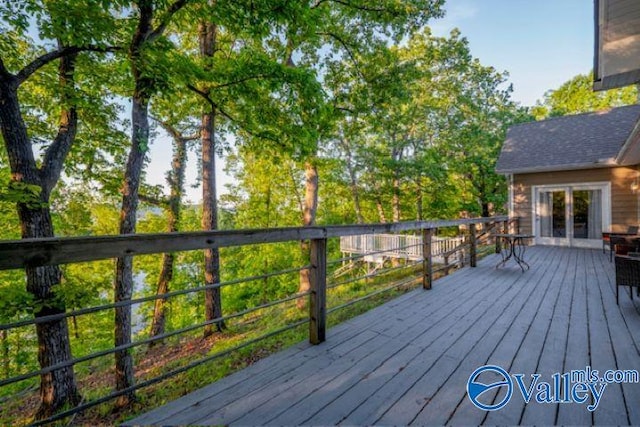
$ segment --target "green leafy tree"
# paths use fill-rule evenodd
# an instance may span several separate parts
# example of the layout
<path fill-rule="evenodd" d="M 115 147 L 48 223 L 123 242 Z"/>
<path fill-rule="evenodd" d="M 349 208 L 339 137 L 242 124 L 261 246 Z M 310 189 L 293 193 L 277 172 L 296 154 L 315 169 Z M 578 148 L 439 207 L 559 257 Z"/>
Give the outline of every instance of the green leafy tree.
<path fill-rule="evenodd" d="M 559 88 L 547 91 L 542 102 L 538 102 L 531 112 L 538 121 L 548 117 L 591 112 L 608 108 L 634 104 L 638 102 L 638 87 L 634 85 L 622 88 L 596 92 L 593 91 L 593 72 L 576 76 L 562 84 Z"/>
<path fill-rule="evenodd" d="M 136 221 L 139 199 L 139 191 L 145 156 L 149 146 L 149 104 L 153 95 L 169 84 L 164 61 L 172 47 L 164 35 L 174 15 L 187 5 L 188 0 L 176 0 L 168 5 L 158 4 L 152 0 L 139 0 L 134 3 L 135 28 L 128 42 L 128 60 L 133 83 L 131 121 L 131 143 L 125 169 L 122 191 L 122 204 L 119 228 L 119 234 L 132 234 L 136 232 Z M 133 258 L 129 256 L 117 259 L 115 273 L 115 302 L 127 301 L 131 299 L 133 288 Z M 116 390 L 127 390 L 134 385 L 134 366 L 131 351 L 122 350 L 115 353 Z M 122 346 L 131 343 L 131 305 L 115 308 L 115 346 Z M 134 391 L 128 391 L 117 398 L 117 406 L 127 406 L 134 398 Z"/>
<path fill-rule="evenodd" d="M 470 197 L 465 208 L 469 212 L 483 216 L 489 216 L 497 211 L 503 211 L 506 200 L 506 183 L 504 177 L 495 174 L 495 165 L 508 127 L 515 123 L 532 120 L 530 116 L 510 100 L 511 86 L 506 86 L 506 75 L 499 73 L 492 67 L 483 66 L 476 60 L 472 60 L 461 76 L 454 116 L 455 126 L 449 141 L 449 156 L 455 160 L 455 168 L 462 178 Z"/>
<path fill-rule="evenodd" d="M 327 83 L 338 100 L 343 117 L 339 121 L 339 130 L 333 142 L 333 150 L 344 160 L 356 212 L 361 210 L 359 206 L 365 198 L 375 205 L 378 221 L 385 222 L 390 218 L 395 221 L 411 218 L 423 219 L 434 214 L 455 215 L 459 210 L 452 164 L 446 156 L 448 138 L 455 126 L 448 119 L 460 99 L 456 89 L 462 73 L 468 68 L 470 56 L 466 43 L 457 32 L 446 38 L 432 36 L 428 28 L 412 35 L 402 47 L 382 47 L 368 56 L 363 55 L 358 67 L 350 67 L 349 63 L 335 64 L 336 68 L 345 72 L 332 74 Z"/>
<path fill-rule="evenodd" d="M 35 1 L 0 3 L 1 30 L 0 35 L 0 127 L 11 173 L 8 192 L 22 191 L 23 198 L 16 201 L 23 238 L 52 237 L 54 232 L 49 204 L 52 192 L 60 178 L 65 161 L 75 141 L 78 130 L 78 117 L 81 112 L 80 89 L 85 86 L 77 81 L 77 71 L 81 65 L 90 66 L 92 61 L 82 64 L 78 61 L 89 52 L 105 52 L 110 50 L 108 33 L 113 27 L 113 19 L 104 2 Z M 40 388 L 41 404 L 36 418 L 45 418 L 67 403 L 76 404 L 80 399 L 72 367 L 65 367 L 41 375 Z M 64 302 L 55 297 L 55 289 L 60 284 L 61 272 L 57 266 L 26 268 L 27 289 L 36 302 L 35 317 L 64 313 Z M 48 123 L 55 130 L 42 150 L 36 148 L 38 143 L 37 136 L 43 134 L 38 126 L 28 128 L 21 96 L 29 81 L 49 92 L 56 93 L 52 103 L 56 118 Z M 39 363 L 43 368 L 70 360 L 72 356 L 66 319 L 36 324 Z M 52 111 L 41 110 L 40 118 L 43 122 L 51 118 Z M 35 153 L 42 153 L 38 162 Z M 37 33 L 37 41 L 30 36 Z M 57 61 L 57 72 L 52 68 Z"/>
<path fill-rule="evenodd" d="M 428 20 L 441 15 L 442 0 L 411 0 L 397 1 L 393 0 L 377 2 L 376 7 L 360 2 L 336 2 L 319 0 L 301 10 L 301 18 L 284 29 L 284 42 L 280 43 L 283 62 L 291 67 L 314 69 L 324 72 L 329 72 L 333 69 L 327 66 L 335 61 L 352 61 L 357 68 L 361 54 L 375 51 L 391 40 L 397 42 L 414 30 L 426 24 Z M 327 114 L 321 128 L 307 127 L 319 136 L 310 147 L 309 153 L 305 159 L 303 226 L 315 225 L 318 208 L 319 192 L 318 157 L 323 143 L 329 138 L 332 119 L 331 114 Z M 310 290 L 309 271 L 305 269 L 300 272 L 300 293 Z M 304 241 L 301 246 L 303 257 L 308 257 L 308 247 Z"/>
<path fill-rule="evenodd" d="M 166 180 L 169 187 L 169 197 L 165 200 L 154 200 L 154 204 L 164 208 L 167 219 L 166 232 L 176 232 L 180 230 L 180 221 L 182 210 L 182 202 L 185 184 L 185 173 L 187 158 L 188 144 L 197 139 L 199 135 L 195 133 L 192 124 L 172 124 L 166 121 L 158 120 L 159 124 L 172 139 L 173 153 L 170 171 L 167 174 Z M 175 256 L 171 253 L 164 253 L 162 257 L 162 266 L 158 278 L 156 295 L 161 296 L 169 292 L 169 285 L 173 277 L 174 272 Z M 165 299 L 161 298 L 155 301 L 154 311 L 150 331 L 150 335 L 154 337 L 164 334 L 166 321 Z M 160 341 L 154 341 L 152 346 Z"/>

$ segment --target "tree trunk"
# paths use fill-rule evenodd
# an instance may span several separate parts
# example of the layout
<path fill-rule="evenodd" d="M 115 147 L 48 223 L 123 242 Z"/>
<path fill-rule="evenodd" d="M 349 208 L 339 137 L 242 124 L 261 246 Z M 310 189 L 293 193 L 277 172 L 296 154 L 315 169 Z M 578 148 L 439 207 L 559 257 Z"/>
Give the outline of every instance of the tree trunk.
<path fill-rule="evenodd" d="M 153 40 L 162 34 L 171 15 L 167 15 L 155 30 L 152 25 L 154 18 L 154 2 L 150 0 L 141 0 L 136 3 L 140 15 L 129 49 L 129 61 L 135 85 L 132 97 L 132 124 L 131 146 L 125 170 L 122 192 L 123 194 L 120 218 L 120 235 L 135 234 L 139 196 L 139 188 L 145 157 L 149 142 L 149 122 L 148 109 L 150 100 L 155 88 L 154 78 L 149 74 L 149 59 L 142 53 L 147 44 L 153 43 Z M 114 288 L 114 302 L 131 301 L 134 286 L 133 273 L 133 256 L 117 258 Z M 116 386 L 118 391 L 131 387 L 135 384 L 134 365 L 131 349 L 115 352 Z M 114 342 L 116 346 L 131 344 L 131 304 L 115 308 Z M 135 393 L 131 391 L 120 396 L 116 401 L 116 407 L 128 406 L 135 398 Z M 184 3 L 171 9 L 173 14 L 185 4 Z"/>
<path fill-rule="evenodd" d="M 172 280 L 173 272 L 174 256 L 170 253 L 164 253 L 162 259 L 162 266 L 157 285 L 156 295 L 159 296 L 165 295 L 169 290 L 169 284 Z M 155 300 L 154 309 L 150 333 L 150 337 L 156 337 L 165 333 L 166 319 L 166 314 L 165 305 L 166 301 L 163 297 Z M 150 342 L 149 347 L 153 347 L 164 342 L 161 340 L 160 340 Z"/>
<path fill-rule="evenodd" d="M 218 229 L 217 212 L 216 182 L 215 177 L 215 140 L 214 131 L 215 111 L 202 114 L 202 153 L 203 175 L 203 208 L 202 227 L 205 231 Z M 220 264 L 218 247 L 204 250 L 205 262 L 205 285 L 212 285 L 220 282 Z M 205 321 L 210 321 L 222 317 L 222 310 L 221 293 L 219 288 L 205 290 Z M 214 332 L 213 325 L 206 325 L 204 332 L 205 337 L 210 335 Z M 224 322 L 220 321 L 215 323 L 216 328 L 219 332 L 225 327 Z"/>
<path fill-rule="evenodd" d="M 315 225 L 318 202 L 318 190 L 319 180 L 317 167 L 314 160 L 305 162 L 305 192 L 303 214 L 303 226 L 310 226 Z M 307 292 L 311 289 L 310 278 L 310 273 L 309 269 L 302 269 L 299 274 L 300 279 L 298 292 L 303 293 Z M 310 252 L 309 244 L 306 240 L 301 243 L 301 250 L 303 259 L 308 260 Z M 298 308 L 303 309 L 305 306 L 306 298 L 299 298 L 296 303 Z"/>
<path fill-rule="evenodd" d="M 11 183 L 19 182 L 41 187 L 40 197 L 27 203 L 18 203 L 17 209 L 21 225 L 22 238 L 54 237 L 54 232 L 48 203 L 51 189 L 57 183 L 61 166 L 74 139 L 77 125 L 77 118 L 74 107 L 69 110 L 63 108 L 58 136 L 46 151 L 42 169 L 37 168 L 31 145 L 21 113 L 17 94 L 18 86 L 17 79 L 2 68 L 0 77 L 0 123 L 11 170 Z M 40 376 L 40 406 L 36 414 L 36 419 L 42 419 L 52 415 L 60 408 L 66 404 L 76 405 L 80 400 L 72 366 L 68 366 Z M 63 319 L 35 325 L 38 343 L 38 358 L 41 368 L 72 360 L 67 319 Z M 36 318 L 49 315 L 65 313 L 64 303 L 54 298 L 54 287 L 60 283 L 61 272 L 58 266 L 26 267 L 27 289 L 43 307 L 34 313 Z M 60 62 L 60 80 L 63 94 L 66 89 L 65 84 L 72 84 L 73 58 L 69 58 Z"/>
<path fill-rule="evenodd" d="M 387 221 L 386 215 L 384 209 L 384 208 L 381 197 L 378 193 L 375 197 L 375 201 L 378 214 L 380 223 L 386 223 Z"/>
<path fill-rule="evenodd" d="M 401 218 L 400 197 L 400 180 L 398 176 L 398 172 L 396 169 L 394 172 L 394 177 L 392 181 L 392 221 L 396 223 L 400 222 Z M 398 267 L 400 264 L 400 259 L 395 257 L 391 257 L 391 263 L 392 267 Z M 394 248 L 397 249 L 402 249 L 400 248 Z"/>
<path fill-rule="evenodd" d="M 130 234 L 135 234 L 136 230 L 140 180 L 144 164 L 144 157 L 148 146 L 149 136 L 148 106 L 149 96 L 147 92 L 150 88 L 151 83 L 140 77 L 137 81 L 132 102 L 132 129 L 131 146 L 125 171 L 119 233 L 123 235 Z M 133 277 L 133 260 L 131 256 L 117 258 L 114 295 L 115 302 L 130 301 L 133 293 L 134 282 Z M 116 389 L 121 390 L 133 386 L 135 382 L 134 375 L 134 364 L 130 349 L 115 352 L 116 380 Z M 131 344 L 131 316 L 132 310 L 130 305 L 115 308 L 115 346 Z M 116 402 L 116 406 L 121 407 L 126 406 L 136 397 L 133 391 L 119 397 Z"/>
<path fill-rule="evenodd" d="M 203 207 L 202 228 L 205 231 L 218 230 L 215 162 L 216 145 L 215 132 L 215 123 L 216 113 L 211 105 L 202 115 L 201 139 L 202 144 Z M 200 55 L 207 60 L 211 61 L 214 57 L 217 32 L 217 26 L 210 22 L 204 21 L 199 24 Z M 220 282 L 220 264 L 218 247 L 204 250 L 205 263 L 205 285 L 212 285 Z M 222 309 L 221 292 L 219 288 L 205 290 L 205 320 L 209 321 L 222 317 Z M 204 337 L 211 335 L 214 331 L 213 325 L 207 325 L 204 330 Z M 225 328 L 224 321 L 214 322 L 218 332 Z"/>
<path fill-rule="evenodd" d="M 348 163 L 348 171 L 350 179 L 350 188 L 354 204 L 354 208 L 358 224 L 364 224 L 364 218 L 362 214 L 362 210 L 361 206 L 359 188 L 357 184 L 357 180 L 354 168 Z"/>
<path fill-rule="evenodd" d="M 181 203 L 184 184 L 184 179 L 187 154 L 187 139 L 173 129 L 172 133 L 174 141 L 174 151 L 171 172 L 167 180 L 170 187 L 169 205 L 167 210 L 168 222 L 167 232 L 175 232 L 179 230 L 179 223 L 181 211 Z M 172 253 L 163 253 L 162 266 L 157 285 L 157 296 L 165 295 L 169 290 L 169 285 L 173 277 L 174 257 Z M 151 337 L 156 337 L 165 333 L 166 317 L 166 301 L 163 297 L 155 300 L 154 307 L 154 311 L 150 333 Z M 163 342 L 159 340 L 151 342 L 150 347 Z"/>
<path fill-rule="evenodd" d="M 401 219 L 400 192 L 400 173 L 399 169 L 401 160 L 402 162 L 403 152 L 401 148 L 396 147 L 395 138 L 393 134 L 392 139 L 394 145 L 391 154 L 394 165 L 392 184 L 392 222 L 399 222 Z"/>
<path fill-rule="evenodd" d="M 305 196 L 304 200 L 303 223 L 304 226 L 310 226 L 315 225 L 318 203 L 318 193 L 319 179 L 317 167 L 314 161 L 307 161 L 305 164 Z"/>
<path fill-rule="evenodd" d="M 489 217 L 490 215 L 489 202 L 483 201 L 481 203 L 482 213 L 482 217 Z"/>
<path fill-rule="evenodd" d="M 353 164 L 353 157 L 351 149 L 348 142 L 341 140 L 341 144 L 347 155 L 346 164 L 350 182 L 350 188 L 354 205 L 355 214 L 356 214 L 357 223 L 361 224 L 364 223 L 364 219 L 362 213 L 360 197 L 360 193 L 357 181 L 357 177 L 355 168 Z"/>
<path fill-rule="evenodd" d="M 393 222 L 399 222 L 401 218 L 400 197 L 400 181 L 397 176 L 397 172 L 394 172 L 394 177 L 392 183 L 392 193 L 393 191 L 392 198 L 392 218 Z"/>
<path fill-rule="evenodd" d="M 423 220 L 423 194 L 422 190 L 419 186 L 417 189 L 416 200 L 416 219 L 419 221 Z"/>

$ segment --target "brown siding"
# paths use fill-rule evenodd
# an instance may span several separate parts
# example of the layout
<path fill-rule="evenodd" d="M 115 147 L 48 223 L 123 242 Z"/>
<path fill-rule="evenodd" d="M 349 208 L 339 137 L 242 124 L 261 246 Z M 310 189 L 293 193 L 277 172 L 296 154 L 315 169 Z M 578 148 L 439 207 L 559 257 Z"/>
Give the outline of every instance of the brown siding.
<path fill-rule="evenodd" d="M 638 195 L 630 188 L 636 179 L 637 173 L 635 168 L 619 167 L 617 168 L 605 168 L 585 170 L 519 174 L 514 175 L 514 215 L 521 217 L 521 232 L 526 233 L 532 233 L 532 186 L 539 185 L 560 185 L 572 183 L 605 182 L 611 182 L 611 197 L 612 225 L 614 230 L 624 230 L 630 225 L 638 225 Z"/>

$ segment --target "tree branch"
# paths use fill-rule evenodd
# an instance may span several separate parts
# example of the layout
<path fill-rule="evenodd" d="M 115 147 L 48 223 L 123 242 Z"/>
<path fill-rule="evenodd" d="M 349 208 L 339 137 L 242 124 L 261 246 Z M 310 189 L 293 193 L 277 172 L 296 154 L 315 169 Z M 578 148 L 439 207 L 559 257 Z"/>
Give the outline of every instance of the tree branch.
<path fill-rule="evenodd" d="M 86 51 L 99 52 L 104 53 L 117 51 L 121 49 L 120 47 L 102 47 L 91 45 L 86 46 L 67 46 L 51 52 L 46 53 L 35 59 L 16 74 L 17 86 L 21 84 L 36 71 L 56 59 Z"/>
<path fill-rule="evenodd" d="M 250 129 L 242 122 L 236 119 L 228 113 L 214 101 L 210 97 L 209 91 L 203 91 L 197 88 L 191 84 L 187 84 L 187 88 L 191 90 L 202 97 L 209 105 L 225 117 L 230 121 L 239 125 L 242 130 L 251 136 L 262 139 L 271 141 L 277 143 L 278 145 L 282 145 L 280 141 L 264 133 L 260 132 L 256 132 Z"/>
<path fill-rule="evenodd" d="M 316 3 L 310 6 L 310 9 L 315 9 L 319 7 L 321 5 L 327 1 L 328 0 L 317 0 Z"/>
<path fill-rule="evenodd" d="M 172 3 L 168 9 L 159 21 L 160 21 L 158 25 L 147 37 L 147 41 L 152 42 L 163 34 L 167 26 L 170 22 L 172 17 L 182 8 L 187 4 L 189 0 L 177 0 L 173 3 Z"/>
<path fill-rule="evenodd" d="M 354 114 L 357 112 L 353 109 L 348 107 L 344 107 L 336 105 L 333 106 L 336 110 L 352 114 Z"/>
<path fill-rule="evenodd" d="M 75 64 L 77 53 L 62 57 L 59 68 L 59 80 L 62 94 L 61 97 L 62 108 L 59 123 L 58 132 L 53 142 L 47 149 L 44 154 L 40 173 L 44 192 L 48 196 L 60 178 L 64 162 L 74 142 L 78 126 L 78 118 L 76 104 L 73 100 Z"/>
<path fill-rule="evenodd" d="M 181 133 L 178 129 L 166 121 L 160 119 L 150 114 L 150 118 L 156 122 L 169 134 L 176 140 L 185 141 L 185 142 L 192 141 L 196 140 L 200 138 L 200 134 L 185 135 Z"/>
<path fill-rule="evenodd" d="M 350 8 L 362 11 L 369 12 L 384 12 L 388 10 L 384 8 L 382 8 L 371 7 L 360 5 L 355 5 L 349 2 L 341 0 L 329 0 L 334 2 Z M 319 0 L 318 4 L 322 2 L 326 0 Z"/>
<path fill-rule="evenodd" d="M 3 80 L 15 79 L 15 75 L 14 77 L 6 68 L 4 62 L 0 56 L 0 77 L 1 75 Z"/>
<path fill-rule="evenodd" d="M 330 32 L 317 32 L 318 35 L 331 37 L 339 42 L 345 50 L 350 58 L 357 72 L 364 81 L 368 83 L 369 81 L 361 70 L 359 62 L 356 57 L 351 48 L 346 41 L 344 41 L 341 37 L 334 33 Z"/>
<path fill-rule="evenodd" d="M 164 208 L 168 205 L 168 201 L 164 199 L 154 197 L 145 195 L 140 193 L 138 197 L 140 201 L 141 201 L 148 204 Z"/>
<path fill-rule="evenodd" d="M 272 73 L 273 74 L 260 74 L 246 77 L 246 78 L 241 79 L 234 81 L 227 82 L 219 85 L 213 86 L 213 89 L 218 89 L 246 82 L 251 80 L 263 78 L 269 78 L 274 77 L 276 76 Z"/>
<path fill-rule="evenodd" d="M 215 106 L 209 96 L 210 92 L 209 90 L 205 91 L 203 91 L 191 84 L 187 84 L 187 88 L 203 98 L 208 103 L 213 107 Z"/>

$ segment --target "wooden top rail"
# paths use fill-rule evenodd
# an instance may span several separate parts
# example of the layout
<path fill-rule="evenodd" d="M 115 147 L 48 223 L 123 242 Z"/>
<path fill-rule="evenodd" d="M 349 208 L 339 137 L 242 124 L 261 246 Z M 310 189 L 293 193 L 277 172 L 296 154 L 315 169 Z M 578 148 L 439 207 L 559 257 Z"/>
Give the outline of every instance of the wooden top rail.
<path fill-rule="evenodd" d="M 0 241 L 0 270 L 19 269 L 19 268 L 83 262 L 145 254 L 195 250 L 218 247 L 224 247 L 330 238 L 353 235 L 397 232 L 474 224 L 508 221 L 510 217 L 504 216 L 451 220 L 399 222 L 401 223 L 277 228 L 268 229 L 223 230 L 219 231 L 143 234 L 104 236 L 61 237 Z"/>

